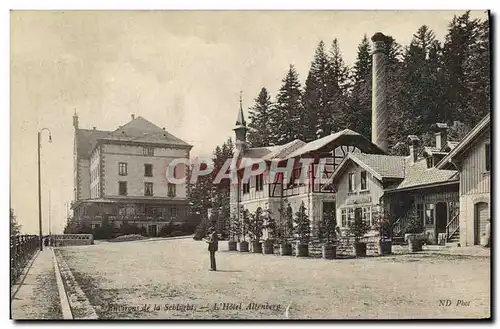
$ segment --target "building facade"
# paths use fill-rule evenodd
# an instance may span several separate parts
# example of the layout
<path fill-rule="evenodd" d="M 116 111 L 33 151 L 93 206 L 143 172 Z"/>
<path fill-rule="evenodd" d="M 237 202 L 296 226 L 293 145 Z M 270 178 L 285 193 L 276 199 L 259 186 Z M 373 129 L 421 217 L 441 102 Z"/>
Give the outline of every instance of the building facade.
<path fill-rule="evenodd" d="M 437 168 L 448 169 L 455 169 L 459 171 L 460 181 L 460 190 L 459 194 L 460 208 L 459 222 L 460 228 L 460 244 L 464 246 L 481 245 L 481 239 L 487 235 L 487 225 L 491 217 L 491 136 L 490 115 L 488 114 L 465 136 L 459 144 L 436 165 Z"/>
<path fill-rule="evenodd" d="M 434 165 L 436 156 L 446 155 L 450 151 L 449 143 L 441 138 L 445 133 L 441 132 L 436 134 L 436 142 L 434 146 L 427 146 L 422 148 L 422 152 L 418 151 L 418 137 L 409 135 L 410 156 L 397 156 L 350 153 L 334 173 L 329 182 L 332 186 L 326 186 L 337 190 L 337 213 L 339 225 L 343 229 L 356 215 L 373 225 L 375 216 L 381 211 L 388 215 L 394 224 L 394 236 L 401 236 L 408 232 L 412 216 L 416 216 L 420 232 L 427 235 L 429 243 L 438 243 L 439 234 L 446 234 L 445 241 L 452 242 L 457 238 L 459 233 L 458 216 L 458 172 L 454 170 L 437 169 Z M 428 150 L 434 150 L 431 155 Z M 442 128 L 446 126 L 439 124 Z"/>
<path fill-rule="evenodd" d="M 188 215 L 187 183 L 179 184 L 170 183 L 167 178 L 167 169 L 171 161 L 180 158 L 188 161 L 191 146 L 140 116 L 136 118 L 132 115 L 131 121 L 113 131 L 105 131 L 94 129 L 81 129 L 78 124 L 78 117 L 75 112 L 73 119 L 74 133 L 74 200 L 72 204 L 73 216 L 72 220 L 74 228 L 84 226 L 99 228 L 105 220 L 117 228 L 126 225 L 135 225 L 144 228 L 148 235 L 156 236 L 164 225 L 185 223 Z M 172 171 L 176 178 L 186 177 L 186 167 L 181 163 Z"/>

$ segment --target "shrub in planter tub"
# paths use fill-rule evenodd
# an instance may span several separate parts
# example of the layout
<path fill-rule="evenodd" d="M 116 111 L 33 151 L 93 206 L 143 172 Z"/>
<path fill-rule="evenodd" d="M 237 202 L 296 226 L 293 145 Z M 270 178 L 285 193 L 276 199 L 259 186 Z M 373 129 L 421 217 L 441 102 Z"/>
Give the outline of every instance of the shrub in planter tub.
<path fill-rule="evenodd" d="M 240 234 L 240 223 L 237 217 L 233 215 L 231 218 L 230 223 L 229 232 L 228 251 L 237 251 L 237 241 Z"/>
<path fill-rule="evenodd" d="M 287 241 L 292 237 L 293 231 L 293 212 L 289 203 L 286 207 L 281 206 L 279 210 L 280 216 L 279 220 L 276 226 L 276 236 L 278 240 L 279 246 L 279 254 L 282 256 L 292 256 L 292 245 Z"/>
<path fill-rule="evenodd" d="M 264 223 L 263 218 L 262 208 L 258 207 L 254 213 L 250 215 L 249 223 L 248 227 L 249 235 L 251 240 L 252 248 L 252 253 L 262 253 L 262 246 L 260 240 L 263 234 L 263 227 Z"/>
<path fill-rule="evenodd" d="M 248 209 L 243 209 L 241 212 L 241 235 L 242 239 L 239 243 L 238 250 L 241 252 L 248 252 L 249 250 L 249 244 L 246 240 L 246 239 L 248 235 L 248 230 L 250 218 Z"/>
<path fill-rule="evenodd" d="M 327 259 L 336 259 L 336 246 L 334 242 L 336 239 L 336 230 L 337 224 L 335 214 L 335 210 L 329 213 L 325 213 L 323 217 L 321 222 L 319 223 L 318 236 L 322 244 L 322 258 Z"/>
<path fill-rule="evenodd" d="M 262 253 L 265 254 L 273 254 L 274 252 L 274 238 L 276 237 L 277 233 L 277 227 L 276 222 L 269 209 L 264 210 L 264 229 L 266 229 L 268 237 L 262 243 Z"/>
<path fill-rule="evenodd" d="M 360 240 L 369 232 L 370 228 L 369 223 L 361 218 L 360 210 L 355 212 L 355 217 L 352 221 L 348 222 L 348 231 L 351 236 L 354 237 L 354 245 L 355 253 L 356 257 L 362 257 L 366 256 L 366 243 Z"/>
<path fill-rule="evenodd" d="M 384 209 L 383 205 L 379 205 L 379 212 L 372 215 L 374 220 L 374 228 L 379 232 L 378 251 L 379 255 L 387 255 L 392 253 L 392 234 L 394 222 L 394 218 Z"/>
<path fill-rule="evenodd" d="M 311 230 L 310 225 L 310 220 L 306 213 L 306 209 L 303 202 L 302 202 L 298 212 L 295 215 L 294 221 L 295 223 L 294 232 L 298 239 L 296 246 L 296 257 L 305 257 L 309 256 L 309 242 Z"/>

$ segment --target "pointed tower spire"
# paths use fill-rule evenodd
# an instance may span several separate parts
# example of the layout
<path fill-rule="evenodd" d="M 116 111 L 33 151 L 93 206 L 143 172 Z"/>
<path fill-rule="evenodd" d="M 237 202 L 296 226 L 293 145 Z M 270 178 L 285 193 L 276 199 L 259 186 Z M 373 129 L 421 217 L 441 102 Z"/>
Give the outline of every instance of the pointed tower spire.
<path fill-rule="evenodd" d="M 238 114 L 236 122 L 236 126 L 237 126 L 241 125 L 246 127 L 246 123 L 244 118 L 242 106 L 242 91 L 240 91 L 240 95 L 239 104 L 240 105 Z"/>
<path fill-rule="evenodd" d="M 78 129 L 78 116 L 76 110 L 76 109 L 75 107 L 73 118 L 73 123 L 74 129 Z"/>
<path fill-rule="evenodd" d="M 242 91 L 240 91 L 240 99 L 239 101 L 240 105 L 234 130 L 236 135 L 236 141 L 246 143 L 246 135 L 248 128 L 247 130 L 246 122 L 244 118 L 243 110 L 242 105 Z"/>

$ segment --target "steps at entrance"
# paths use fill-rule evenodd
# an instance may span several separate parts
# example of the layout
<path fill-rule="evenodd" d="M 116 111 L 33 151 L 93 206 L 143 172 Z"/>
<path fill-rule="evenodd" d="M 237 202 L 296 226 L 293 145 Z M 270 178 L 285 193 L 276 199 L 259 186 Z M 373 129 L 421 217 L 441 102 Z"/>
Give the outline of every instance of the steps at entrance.
<path fill-rule="evenodd" d="M 460 239 L 460 229 L 459 229 L 448 239 L 447 243 L 459 243 Z"/>

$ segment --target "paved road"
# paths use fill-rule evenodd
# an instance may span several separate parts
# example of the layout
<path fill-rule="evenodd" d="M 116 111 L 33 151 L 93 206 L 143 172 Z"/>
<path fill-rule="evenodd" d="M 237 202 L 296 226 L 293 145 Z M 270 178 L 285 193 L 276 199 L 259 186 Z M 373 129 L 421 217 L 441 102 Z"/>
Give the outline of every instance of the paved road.
<path fill-rule="evenodd" d="M 208 272 L 209 259 L 205 243 L 186 239 L 136 242 L 128 242 L 63 248 L 63 255 L 77 280 L 101 318 L 117 319 L 122 318 L 192 318 L 205 319 L 228 318 L 286 318 L 288 309 L 288 318 L 329 318 L 333 319 L 354 318 L 436 318 L 489 317 L 490 257 L 475 251 L 474 256 L 435 251 L 418 254 L 339 260 L 305 259 L 267 255 L 227 252 L 226 242 L 220 242 L 221 251 L 217 253 L 218 272 Z M 446 307 L 447 299 L 453 304 Z"/>

